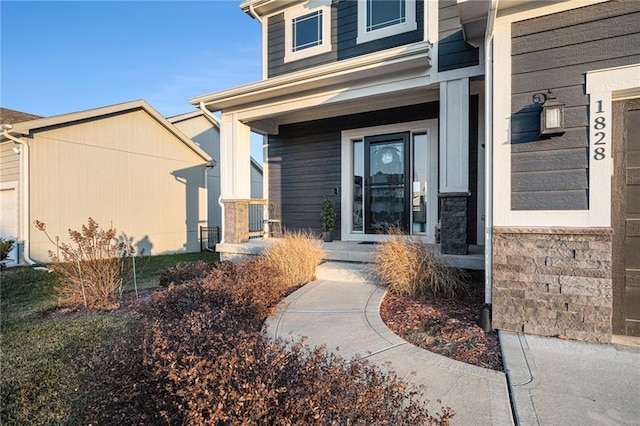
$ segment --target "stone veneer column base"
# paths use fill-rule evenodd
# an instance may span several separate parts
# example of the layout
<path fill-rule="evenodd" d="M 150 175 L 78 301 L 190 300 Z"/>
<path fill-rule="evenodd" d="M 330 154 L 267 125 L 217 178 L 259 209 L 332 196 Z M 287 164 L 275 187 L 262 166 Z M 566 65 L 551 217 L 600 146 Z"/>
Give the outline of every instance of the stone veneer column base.
<path fill-rule="evenodd" d="M 249 241 L 249 212 L 249 199 L 240 199 L 238 200 L 222 200 L 224 208 L 224 218 L 223 241 L 226 243 L 243 243 Z"/>
<path fill-rule="evenodd" d="M 442 193 L 438 195 L 440 199 L 441 235 L 441 254 L 468 255 L 467 234 L 467 199 L 471 193 Z"/>
<path fill-rule="evenodd" d="M 493 327 L 502 330 L 549 336 L 562 335 L 572 339 L 596 342 L 610 342 L 612 333 L 612 228 L 502 228 L 498 227 L 493 229 L 493 274 L 492 301 Z"/>

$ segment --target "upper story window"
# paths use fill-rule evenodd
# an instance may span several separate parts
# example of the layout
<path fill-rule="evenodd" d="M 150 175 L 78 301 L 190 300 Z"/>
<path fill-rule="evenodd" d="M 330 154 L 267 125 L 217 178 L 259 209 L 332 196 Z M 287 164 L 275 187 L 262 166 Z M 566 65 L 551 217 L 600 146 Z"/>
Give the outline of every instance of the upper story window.
<path fill-rule="evenodd" d="M 415 30 L 417 29 L 416 12 L 416 4 L 415 0 L 365 0 L 363 1 L 358 1 L 358 32 L 357 43 L 362 43 L 398 34 Z"/>
<path fill-rule="evenodd" d="M 331 15 L 330 0 L 324 1 L 316 1 L 304 3 L 291 8 L 285 11 L 285 56 L 284 61 L 289 62 L 331 51 Z"/>

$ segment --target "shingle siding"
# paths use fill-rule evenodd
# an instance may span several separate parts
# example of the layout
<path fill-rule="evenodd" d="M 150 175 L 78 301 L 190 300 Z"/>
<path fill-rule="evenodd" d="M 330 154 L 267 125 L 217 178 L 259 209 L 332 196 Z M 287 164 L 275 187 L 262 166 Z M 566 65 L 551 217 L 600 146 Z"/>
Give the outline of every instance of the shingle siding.
<path fill-rule="evenodd" d="M 617 1 L 594 5 L 514 23 L 512 27 L 512 42 L 511 151 L 512 195 L 511 204 L 513 210 L 585 210 L 589 208 L 588 155 L 588 97 L 585 93 L 585 76 L 587 71 L 631 64 L 640 62 L 640 3 L 635 1 Z M 535 93 L 546 93 L 550 88 L 558 100 L 565 104 L 565 134 L 544 139 L 539 137 L 539 120 L 540 106 L 533 101 Z"/>

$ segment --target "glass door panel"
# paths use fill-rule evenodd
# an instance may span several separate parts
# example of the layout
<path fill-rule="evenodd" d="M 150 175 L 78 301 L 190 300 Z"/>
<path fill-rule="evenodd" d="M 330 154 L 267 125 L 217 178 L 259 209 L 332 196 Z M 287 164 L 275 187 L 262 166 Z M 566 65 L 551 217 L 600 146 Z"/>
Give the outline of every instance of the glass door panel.
<path fill-rule="evenodd" d="M 413 138 L 413 171 L 412 194 L 412 234 L 427 234 L 428 210 L 428 179 L 428 157 L 427 134 L 415 134 Z"/>
<path fill-rule="evenodd" d="M 365 217 L 365 227 L 367 233 L 380 233 L 390 226 L 396 226 L 406 230 L 408 226 L 408 215 L 409 187 L 406 181 L 408 163 L 407 158 L 408 133 L 378 136 L 365 138 L 365 174 L 366 178 L 365 187 L 366 208 Z"/>

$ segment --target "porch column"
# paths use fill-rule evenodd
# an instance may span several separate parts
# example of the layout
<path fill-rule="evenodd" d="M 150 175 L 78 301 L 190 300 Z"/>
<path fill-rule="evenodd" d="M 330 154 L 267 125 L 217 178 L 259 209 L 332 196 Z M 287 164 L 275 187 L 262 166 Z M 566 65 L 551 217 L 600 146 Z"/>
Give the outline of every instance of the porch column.
<path fill-rule="evenodd" d="M 248 241 L 248 201 L 251 196 L 250 128 L 238 120 L 236 113 L 223 113 L 221 122 L 220 149 L 221 195 L 223 207 L 223 218 L 222 222 L 223 232 L 223 242 L 232 243 L 240 243 Z"/>
<path fill-rule="evenodd" d="M 461 254 L 466 255 L 468 251 L 467 240 L 467 199 L 470 195 L 469 188 L 469 78 L 441 82 L 440 87 L 440 131 L 439 170 L 440 174 L 439 185 L 439 194 L 441 209 L 441 253 L 446 254 Z"/>

